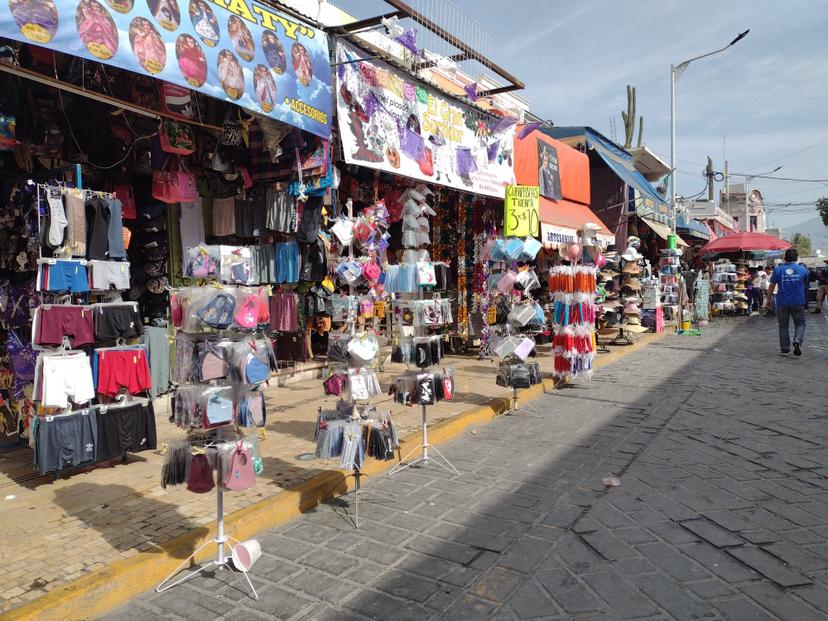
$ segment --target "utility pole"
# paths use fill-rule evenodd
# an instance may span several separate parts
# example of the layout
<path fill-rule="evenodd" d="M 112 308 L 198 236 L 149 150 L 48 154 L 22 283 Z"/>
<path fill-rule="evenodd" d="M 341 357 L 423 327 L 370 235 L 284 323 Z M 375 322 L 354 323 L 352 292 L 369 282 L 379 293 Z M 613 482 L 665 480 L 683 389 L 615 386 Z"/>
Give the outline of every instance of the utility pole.
<path fill-rule="evenodd" d="M 707 179 L 708 191 L 708 200 L 713 203 L 714 199 L 714 181 L 713 164 L 712 160 L 708 155 L 707 160 L 707 166 L 706 170 L 705 175 Z"/>

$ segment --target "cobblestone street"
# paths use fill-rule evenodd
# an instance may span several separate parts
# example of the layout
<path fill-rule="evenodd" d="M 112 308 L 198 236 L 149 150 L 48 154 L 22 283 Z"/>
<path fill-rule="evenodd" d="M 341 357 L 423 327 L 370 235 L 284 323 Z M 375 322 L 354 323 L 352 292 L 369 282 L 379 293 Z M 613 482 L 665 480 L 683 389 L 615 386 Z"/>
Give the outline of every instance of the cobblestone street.
<path fill-rule="evenodd" d="M 226 572 L 198 579 L 162 594 L 146 593 L 107 617 L 110 621 L 130 619 L 389 619 L 673 619 L 814 620 L 828 618 L 828 456 L 826 418 L 828 355 L 828 320 L 810 316 L 802 358 L 779 356 L 775 322 L 770 317 L 715 321 L 700 338 L 670 335 L 598 371 L 593 381 L 552 393 L 440 447 L 461 473 L 452 477 L 432 468 L 410 470 L 365 485 L 397 496 L 394 501 L 362 499 L 360 529 L 351 528 L 352 507 L 335 501 L 259 538 L 264 554 L 251 571 L 260 601 L 249 600 L 240 575 Z M 620 487 L 605 488 L 601 479 L 609 472 L 621 477 Z"/>

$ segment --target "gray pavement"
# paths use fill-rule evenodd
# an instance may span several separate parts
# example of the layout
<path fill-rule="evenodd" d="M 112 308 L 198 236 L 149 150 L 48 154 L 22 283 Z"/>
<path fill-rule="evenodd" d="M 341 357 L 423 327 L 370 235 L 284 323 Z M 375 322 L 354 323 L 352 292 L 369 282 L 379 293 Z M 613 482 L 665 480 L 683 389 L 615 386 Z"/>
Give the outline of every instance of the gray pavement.
<path fill-rule="evenodd" d="M 361 505 L 362 529 L 350 527 L 351 507 L 335 501 L 259 538 L 265 554 L 251 572 L 261 600 L 250 601 L 237 574 L 222 572 L 161 594 L 144 594 L 106 619 L 384 619 L 402 621 L 409 619 L 786 619 L 798 621 L 828 618 L 828 321 L 811 315 L 802 358 L 779 356 L 773 319 L 719 320 L 700 337 L 669 336 L 598 371 L 593 381 L 542 397 L 515 415 L 500 418 L 440 447 L 462 474 L 452 477 L 428 468 L 409 471 L 371 483 L 398 496 L 394 502 L 365 499 Z M 621 487 L 605 488 L 601 480 L 607 472 L 621 477 Z"/>

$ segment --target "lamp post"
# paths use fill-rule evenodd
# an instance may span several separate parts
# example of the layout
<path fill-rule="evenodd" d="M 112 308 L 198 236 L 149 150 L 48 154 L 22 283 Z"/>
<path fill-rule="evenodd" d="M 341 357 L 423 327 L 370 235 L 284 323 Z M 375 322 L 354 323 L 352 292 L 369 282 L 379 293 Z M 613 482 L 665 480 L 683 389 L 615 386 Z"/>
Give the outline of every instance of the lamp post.
<path fill-rule="evenodd" d="M 675 114 L 675 82 L 692 62 L 723 52 L 741 40 L 749 33 L 749 29 L 737 35 L 728 45 L 720 49 L 690 59 L 682 62 L 677 65 L 671 65 L 670 69 L 671 109 L 671 138 L 670 149 L 671 153 L 670 166 L 671 170 L 670 177 L 670 201 L 672 216 L 672 233 L 675 234 L 676 230 L 676 221 L 677 217 L 676 208 L 675 174 L 676 170 L 675 161 L 675 137 L 676 133 Z"/>

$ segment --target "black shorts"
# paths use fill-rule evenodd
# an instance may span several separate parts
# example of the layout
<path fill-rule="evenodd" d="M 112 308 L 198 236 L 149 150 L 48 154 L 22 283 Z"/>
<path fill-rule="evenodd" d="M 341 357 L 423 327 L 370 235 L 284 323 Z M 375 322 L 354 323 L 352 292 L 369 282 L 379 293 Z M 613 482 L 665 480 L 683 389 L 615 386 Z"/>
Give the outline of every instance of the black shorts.
<path fill-rule="evenodd" d="M 109 340 L 119 338 L 134 338 L 143 334 L 143 326 L 139 312 L 134 305 L 127 304 L 125 305 L 109 305 L 100 307 L 96 316 L 95 335 L 97 340 Z"/>
<path fill-rule="evenodd" d="M 137 404 L 126 406 L 99 407 L 97 418 L 98 435 L 97 442 L 97 461 L 103 461 L 119 458 L 126 452 L 138 452 L 157 448 L 157 439 L 154 410 L 151 401 L 147 405 Z"/>

